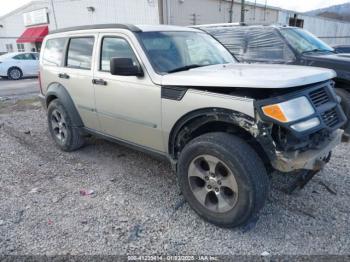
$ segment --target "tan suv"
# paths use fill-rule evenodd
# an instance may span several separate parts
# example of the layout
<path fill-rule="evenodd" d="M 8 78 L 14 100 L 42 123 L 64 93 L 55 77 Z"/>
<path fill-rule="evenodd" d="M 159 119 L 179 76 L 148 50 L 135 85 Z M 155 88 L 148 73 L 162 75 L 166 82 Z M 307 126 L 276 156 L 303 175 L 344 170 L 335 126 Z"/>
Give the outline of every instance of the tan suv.
<path fill-rule="evenodd" d="M 82 146 L 86 135 L 93 134 L 143 150 L 169 159 L 177 173 L 180 189 L 190 205 L 200 216 L 217 225 L 231 227 L 243 224 L 256 215 L 263 206 L 269 191 L 269 173 L 275 170 L 298 173 L 293 189 L 298 185 L 302 186 L 329 161 L 332 149 L 341 141 L 342 131 L 338 129 L 346 120 L 333 89 L 334 71 L 320 68 L 273 65 L 256 65 L 238 64 L 233 56 L 212 37 L 196 29 L 168 26 L 138 26 L 114 24 L 72 28 L 52 32 L 45 39 L 40 57 L 41 99 L 47 109 L 49 130 L 56 144 L 64 151 L 72 151 Z"/>

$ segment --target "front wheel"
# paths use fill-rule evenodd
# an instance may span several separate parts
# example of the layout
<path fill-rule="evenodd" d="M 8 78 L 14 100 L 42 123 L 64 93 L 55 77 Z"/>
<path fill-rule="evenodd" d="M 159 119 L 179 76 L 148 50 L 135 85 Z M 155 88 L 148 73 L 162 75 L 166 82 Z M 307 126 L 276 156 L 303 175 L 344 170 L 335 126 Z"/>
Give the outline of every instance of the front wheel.
<path fill-rule="evenodd" d="M 180 188 L 185 198 L 189 204 L 201 217 L 210 222 L 219 226 L 226 227 L 234 227 L 246 223 L 249 219 L 257 214 L 259 210 L 263 207 L 269 191 L 269 180 L 263 163 L 255 151 L 246 143 L 241 139 L 232 135 L 224 133 L 210 133 L 201 136 L 193 140 L 185 147 L 181 153 L 178 164 L 178 176 Z"/>
<path fill-rule="evenodd" d="M 337 94 L 341 99 L 341 105 L 343 110 L 345 114 L 348 119 L 347 123 L 346 123 L 343 128 L 346 134 L 350 135 L 350 91 L 348 91 L 344 89 L 336 88 L 335 90 Z"/>

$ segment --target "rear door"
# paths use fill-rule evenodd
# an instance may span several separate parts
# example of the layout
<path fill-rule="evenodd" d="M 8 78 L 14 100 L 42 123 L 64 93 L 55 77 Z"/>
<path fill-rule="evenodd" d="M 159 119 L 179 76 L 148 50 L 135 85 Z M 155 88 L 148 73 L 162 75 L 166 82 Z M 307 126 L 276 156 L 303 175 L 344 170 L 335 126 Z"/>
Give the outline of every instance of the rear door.
<path fill-rule="evenodd" d="M 77 35 L 68 39 L 65 57 L 64 66 L 60 68 L 57 73 L 58 81 L 65 87 L 66 87 L 81 117 L 85 127 L 96 130 L 100 128 L 95 110 L 94 93 L 94 88 L 92 83 L 93 73 L 92 67 L 93 63 L 93 56 L 95 44 L 97 40 L 97 34 L 90 34 L 88 35 Z"/>
<path fill-rule="evenodd" d="M 100 129 L 95 110 L 94 99 L 94 94 L 92 82 L 92 69 L 94 46 L 98 34 L 89 34 L 88 36 L 82 35 L 71 37 L 65 35 L 64 37 L 60 36 L 56 38 L 51 38 L 45 41 L 40 60 L 41 74 L 41 82 L 45 90 L 52 84 L 58 83 L 66 89 L 73 101 L 80 115 L 85 126 L 92 129 Z"/>

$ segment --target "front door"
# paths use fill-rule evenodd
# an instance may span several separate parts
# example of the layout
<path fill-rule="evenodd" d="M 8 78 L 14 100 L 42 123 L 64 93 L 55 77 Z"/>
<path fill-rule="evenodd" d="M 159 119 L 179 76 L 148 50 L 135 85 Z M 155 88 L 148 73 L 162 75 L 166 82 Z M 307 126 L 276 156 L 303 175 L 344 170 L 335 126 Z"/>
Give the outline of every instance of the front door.
<path fill-rule="evenodd" d="M 163 143 L 161 131 L 161 86 L 154 85 L 143 67 L 144 73 L 144 77 L 110 75 L 110 62 L 111 58 L 132 58 L 134 62 L 140 64 L 138 56 L 126 36 L 115 34 L 100 34 L 99 39 L 99 60 L 95 67 L 94 78 L 96 111 L 101 125 L 101 132 L 109 135 L 120 140 L 135 144 L 157 151 L 163 151 Z"/>

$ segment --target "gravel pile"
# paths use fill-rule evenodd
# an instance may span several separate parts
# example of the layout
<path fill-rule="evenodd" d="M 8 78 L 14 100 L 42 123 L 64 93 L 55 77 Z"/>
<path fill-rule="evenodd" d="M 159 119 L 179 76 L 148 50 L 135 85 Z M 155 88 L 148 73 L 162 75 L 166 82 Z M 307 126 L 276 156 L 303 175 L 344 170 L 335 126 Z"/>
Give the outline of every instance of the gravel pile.
<path fill-rule="evenodd" d="M 336 149 L 330 163 L 303 189 L 286 196 L 281 190 L 284 175 L 278 174 L 273 175 L 272 189 L 268 203 L 262 211 L 256 224 L 231 230 L 218 228 L 201 220 L 184 201 L 177 188 L 175 176 L 167 163 L 130 149 L 98 139 L 90 139 L 86 147 L 76 152 L 66 153 L 59 151 L 54 145 L 47 130 L 45 111 L 34 101 L 26 102 L 1 102 L 0 112 L 0 254 L 60 255 L 71 254 L 166 254 L 170 255 L 201 254 L 250 254 L 254 255 L 269 254 L 273 255 L 302 254 L 350 254 L 350 144 L 343 144 Z"/>

